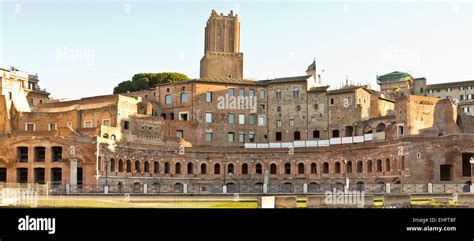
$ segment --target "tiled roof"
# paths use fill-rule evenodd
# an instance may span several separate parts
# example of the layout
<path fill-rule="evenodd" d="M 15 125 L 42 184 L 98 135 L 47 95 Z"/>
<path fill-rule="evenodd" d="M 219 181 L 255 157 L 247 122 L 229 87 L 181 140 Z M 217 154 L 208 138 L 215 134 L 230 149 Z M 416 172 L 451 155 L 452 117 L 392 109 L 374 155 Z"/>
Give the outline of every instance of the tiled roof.
<path fill-rule="evenodd" d="M 257 81 L 260 83 L 269 84 L 274 83 L 278 83 L 295 82 L 306 81 L 312 75 L 305 75 L 301 76 L 297 76 L 280 78 L 279 78 L 264 80 Z"/>
<path fill-rule="evenodd" d="M 451 82 L 436 84 L 431 84 L 426 86 L 427 89 L 436 89 L 445 88 L 449 87 L 454 88 L 465 86 L 474 86 L 474 80 L 470 80 L 468 81 Z"/>
<path fill-rule="evenodd" d="M 369 89 L 364 86 L 351 86 L 349 87 L 344 87 L 340 89 L 332 90 L 328 91 L 328 94 L 335 94 L 351 92 L 355 91 L 361 88 L 362 88 L 367 91 L 371 93 L 372 93 L 372 90 Z"/>
<path fill-rule="evenodd" d="M 314 87 L 310 88 L 308 92 L 320 92 L 327 91 L 327 89 L 331 86 L 321 86 L 317 87 Z"/>
<path fill-rule="evenodd" d="M 395 71 L 384 75 L 378 76 L 377 79 L 378 83 L 394 82 L 399 81 L 403 81 L 411 79 L 413 79 L 413 78 L 410 74 L 403 72 L 397 71 Z"/>

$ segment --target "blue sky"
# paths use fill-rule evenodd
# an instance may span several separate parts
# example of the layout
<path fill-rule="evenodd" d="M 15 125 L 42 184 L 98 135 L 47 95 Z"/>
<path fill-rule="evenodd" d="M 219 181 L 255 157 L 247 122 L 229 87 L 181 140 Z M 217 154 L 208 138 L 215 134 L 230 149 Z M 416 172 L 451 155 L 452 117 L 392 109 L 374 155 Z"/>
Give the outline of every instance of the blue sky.
<path fill-rule="evenodd" d="M 12 1 L 2 1 L 0 5 L 0 66 L 5 67 L 13 66 L 39 75 L 42 88 L 46 88 L 57 99 L 73 99 L 88 96 L 110 94 L 117 83 L 131 78 L 134 73 L 174 71 L 186 74 L 193 79 L 199 76 L 199 61 L 203 53 L 205 23 L 212 9 L 226 14 L 232 9 L 239 14 L 241 23 L 241 50 L 244 54 L 244 77 L 258 79 L 302 75 L 314 58 L 324 67 L 328 84 L 336 86 L 345 81 L 347 75 L 350 81 L 371 85 L 376 89 L 376 75 L 396 70 L 407 71 L 416 77 L 426 77 L 429 83 L 435 83 L 473 79 L 473 8 L 471 2 L 396 2 L 351 1 L 335 3 L 323 1 L 277 2 L 227 1 L 218 3 L 207 1 L 162 2 L 142 1 L 27 1 L 18 2 Z"/>

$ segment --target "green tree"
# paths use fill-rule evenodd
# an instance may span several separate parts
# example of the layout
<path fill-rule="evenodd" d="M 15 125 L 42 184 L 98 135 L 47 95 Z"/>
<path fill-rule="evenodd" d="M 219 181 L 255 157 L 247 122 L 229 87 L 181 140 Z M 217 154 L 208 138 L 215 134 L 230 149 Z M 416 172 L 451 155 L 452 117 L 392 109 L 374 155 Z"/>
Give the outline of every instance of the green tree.
<path fill-rule="evenodd" d="M 118 84 L 114 89 L 114 94 L 130 92 L 144 90 L 152 87 L 157 84 L 175 82 L 189 80 L 189 77 L 183 74 L 174 72 L 163 72 L 161 73 L 139 73 L 134 75 L 131 80 L 124 81 Z"/>

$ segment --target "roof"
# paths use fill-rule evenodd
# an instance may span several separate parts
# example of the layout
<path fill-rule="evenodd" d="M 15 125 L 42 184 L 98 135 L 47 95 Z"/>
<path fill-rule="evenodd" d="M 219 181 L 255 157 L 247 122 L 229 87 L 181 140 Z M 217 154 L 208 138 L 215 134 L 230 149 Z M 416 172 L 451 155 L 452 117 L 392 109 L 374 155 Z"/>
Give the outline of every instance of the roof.
<path fill-rule="evenodd" d="M 412 80 L 413 78 L 411 75 L 405 72 L 397 71 L 395 71 L 384 75 L 378 76 L 377 77 L 377 81 L 379 84 L 381 83 L 396 82 L 401 81 Z"/>
<path fill-rule="evenodd" d="M 451 88 L 455 88 L 463 86 L 474 86 L 474 80 L 469 80 L 467 81 L 451 82 L 436 84 L 431 84 L 426 86 L 426 89 L 437 89 L 451 87 Z"/>
<path fill-rule="evenodd" d="M 312 87 L 307 91 L 310 92 L 322 92 L 327 91 L 327 89 L 331 86 L 320 86 L 316 87 Z"/>
<path fill-rule="evenodd" d="M 262 80 L 258 81 L 259 83 L 264 84 L 279 83 L 296 82 L 305 81 L 310 77 L 313 75 L 302 75 L 304 76 L 299 76 L 287 77 L 271 79 L 266 80 Z"/>
<path fill-rule="evenodd" d="M 328 91 L 328 94 L 337 94 L 342 93 L 353 92 L 361 88 L 362 88 L 368 92 L 371 93 L 373 92 L 364 86 L 350 86 L 348 87 L 344 87 L 340 89 L 332 90 Z"/>
<path fill-rule="evenodd" d="M 215 78 L 207 77 L 209 78 L 196 79 L 191 81 L 199 82 L 216 83 L 235 84 L 255 85 L 259 84 L 259 82 L 257 81 L 241 79 L 229 78 Z"/>

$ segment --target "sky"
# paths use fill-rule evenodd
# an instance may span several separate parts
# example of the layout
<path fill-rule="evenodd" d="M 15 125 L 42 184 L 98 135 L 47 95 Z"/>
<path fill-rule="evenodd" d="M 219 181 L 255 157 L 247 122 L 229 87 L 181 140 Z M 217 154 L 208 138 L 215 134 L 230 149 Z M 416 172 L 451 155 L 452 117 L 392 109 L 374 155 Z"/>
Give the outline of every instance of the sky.
<path fill-rule="evenodd" d="M 116 0 L 86 1 L 0 0 L 0 67 L 12 66 L 39 76 L 41 87 L 46 89 L 54 99 L 74 99 L 90 96 L 111 94 L 118 83 L 130 79 L 135 73 L 150 72 L 181 72 L 192 78 L 199 78 L 199 63 L 204 51 L 204 27 L 212 9 L 227 14 L 231 10 L 239 14 L 241 25 L 241 50 L 244 54 L 244 78 L 262 79 L 304 75 L 307 67 L 314 59 L 325 69 L 325 83 L 338 87 L 348 79 L 352 83 L 368 84 L 377 89 L 376 76 L 394 71 L 405 71 L 416 77 L 426 77 L 429 84 L 435 83 L 470 80 L 474 79 L 473 45 L 474 27 L 472 2 L 398 1 L 385 2 L 375 1 L 345 1 L 339 2 L 317 1 L 191 1 L 120 1 Z"/>

